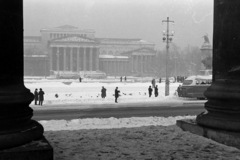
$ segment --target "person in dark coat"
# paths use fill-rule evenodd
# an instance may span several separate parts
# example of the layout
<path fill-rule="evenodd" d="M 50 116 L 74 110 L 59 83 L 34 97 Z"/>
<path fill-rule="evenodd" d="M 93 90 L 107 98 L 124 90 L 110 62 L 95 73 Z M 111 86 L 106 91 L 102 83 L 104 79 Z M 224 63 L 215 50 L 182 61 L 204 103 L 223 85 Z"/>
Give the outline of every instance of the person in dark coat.
<path fill-rule="evenodd" d="M 117 102 L 117 98 L 119 97 L 120 90 L 119 92 L 118 87 L 116 87 L 115 92 L 115 103 L 119 103 Z"/>
<path fill-rule="evenodd" d="M 159 83 L 161 83 L 161 78 L 159 78 Z"/>
<path fill-rule="evenodd" d="M 120 82 L 122 82 L 122 75 L 120 78 Z"/>
<path fill-rule="evenodd" d="M 101 92 L 101 97 L 104 98 L 106 97 L 106 87 L 105 89 L 103 85 L 102 87 Z"/>
<path fill-rule="evenodd" d="M 124 80 L 125 78 L 125 81 L 127 81 L 127 77 L 125 76 Z"/>
<path fill-rule="evenodd" d="M 177 89 L 178 96 L 181 97 L 182 96 L 181 89 L 181 85 L 179 85 Z"/>
<path fill-rule="evenodd" d="M 158 86 L 157 84 L 154 91 L 155 97 L 159 96 L 158 95 Z"/>
<path fill-rule="evenodd" d="M 152 89 L 150 85 L 148 89 L 149 97 L 151 97 L 152 93 Z"/>
<path fill-rule="evenodd" d="M 37 105 L 38 97 L 39 96 L 38 89 L 35 89 L 34 95 L 35 105 Z"/>
<path fill-rule="evenodd" d="M 79 80 L 79 82 L 82 82 L 82 79 L 80 75 Z"/>
<path fill-rule="evenodd" d="M 43 92 L 41 88 L 40 87 L 39 96 L 39 105 L 43 105 L 42 104 L 44 100 L 44 93 L 45 95 L 44 90 Z"/>

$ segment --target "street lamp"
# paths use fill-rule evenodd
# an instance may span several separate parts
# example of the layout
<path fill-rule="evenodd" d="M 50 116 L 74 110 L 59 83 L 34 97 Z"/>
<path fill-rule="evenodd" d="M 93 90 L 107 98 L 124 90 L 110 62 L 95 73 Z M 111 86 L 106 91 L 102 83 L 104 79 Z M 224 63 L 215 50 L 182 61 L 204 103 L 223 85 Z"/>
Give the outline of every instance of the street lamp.
<path fill-rule="evenodd" d="M 174 31 L 171 31 L 171 33 L 169 33 L 169 22 L 173 23 L 174 25 L 174 21 L 170 21 L 168 16 L 167 19 L 168 20 L 163 20 L 162 23 L 165 22 L 167 23 L 167 31 L 163 30 L 163 42 L 167 43 L 166 44 L 166 73 L 165 88 L 165 96 L 168 96 L 169 94 L 169 84 L 168 69 L 168 63 L 169 55 L 168 51 L 169 47 L 169 42 L 170 44 L 172 40 L 171 36 L 175 35 L 174 34 Z"/>

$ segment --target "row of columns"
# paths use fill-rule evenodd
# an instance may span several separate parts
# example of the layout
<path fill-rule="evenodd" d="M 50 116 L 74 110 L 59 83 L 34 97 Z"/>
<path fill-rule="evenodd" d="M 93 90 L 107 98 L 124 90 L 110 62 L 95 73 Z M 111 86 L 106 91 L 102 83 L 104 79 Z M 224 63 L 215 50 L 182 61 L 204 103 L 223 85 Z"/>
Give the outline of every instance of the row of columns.
<path fill-rule="evenodd" d="M 104 71 L 109 74 L 115 74 L 113 75 L 122 74 L 128 74 L 129 72 L 129 61 L 115 60 L 117 61 L 113 60 L 103 60 L 105 61 L 101 61 L 101 64 L 100 69 Z"/>
<path fill-rule="evenodd" d="M 53 47 L 50 47 L 49 55 L 50 57 L 50 70 L 60 70 L 67 71 L 65 70 L 74 71 L 81 71 L 79 70 L 86 71 L 99 70 L 99 48 L 97 47 L 61 47 L 57 46 L 58 47 L 51 46 Z M 70 53 L 69 51 L 70 56 L 70 60 L 68 60 L 67 55 L 68 54 L 67 52 L 68 48 L 70 49 Z M 73 49 L 75 48 L 76 52 L 76 57 L 74 57 Z M 59 66 L 61 65 L 60 61 L 62 57 L 63 65 L 64 66 Z M 60 50 L 60 48 L 63 48 L 63 53 Z M 79 51 L 82 50 L 82 52 Z M 89 52 L 86 51 L 89 50 Z M 62 53 L 63 54 L 63 58 L 62 55 Z"/>
<path fill-rule="evenodd" d="M 132 55 L 131 60 L 131 71 L 134 72 L 140 73 L 145 72 L 150 72 L 152 70 L 154 62 L 154 57 L 156 56 L 150 55 Z"/>

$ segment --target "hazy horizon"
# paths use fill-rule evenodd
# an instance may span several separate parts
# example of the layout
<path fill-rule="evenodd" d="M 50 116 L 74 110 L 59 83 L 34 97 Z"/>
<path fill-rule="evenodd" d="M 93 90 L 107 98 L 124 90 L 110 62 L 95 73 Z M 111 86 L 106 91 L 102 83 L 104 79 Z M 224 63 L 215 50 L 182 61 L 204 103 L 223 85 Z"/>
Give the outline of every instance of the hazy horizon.
<path fill-rule="evenodd" d="M 170 24 L 170 31 L 174 30 L 173 42 L 178 46 L 182 48 L 188 45 L 197 46 L 201 47 L 204 41 L 202 37 L 207 33 L 211 42 L 212 41 L 213 27 L 213 0 L 207 0 L 146 0 L 77 0 L 24 0 L 24 35 L 31 36 L 40 36 L 40 28 L 52 28 L 64 25 L 70 25 L 78 27 L 80 29 L 91 29 L 95 30 L 95 38 L 140 38 L 155 43 L 156 45 L 155 49 L 163 49 L 166 44 L 161 41 L 163 37 L 162 32 L 167 27 L 166 23 L 162 24 L 162 20 L 166 20 L 168 16 L 169 19 L 174 21 L 174 25 Z"/>

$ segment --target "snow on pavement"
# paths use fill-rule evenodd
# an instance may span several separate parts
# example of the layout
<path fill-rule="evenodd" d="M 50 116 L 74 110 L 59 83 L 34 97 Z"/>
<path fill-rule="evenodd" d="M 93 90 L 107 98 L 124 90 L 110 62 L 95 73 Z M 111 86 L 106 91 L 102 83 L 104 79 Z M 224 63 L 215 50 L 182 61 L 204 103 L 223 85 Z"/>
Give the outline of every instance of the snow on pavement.
<path fill-rule="evenodd" d="M 112 118 L 100 119 L 96 118 L 90 119 L 77 119 L 69 121 L 62 120 L 58 121 L 53 120 L 49 121 L 40 121 L 46 131 L 43 133 L 54 149 L 54 156 L 55 160 L 124 160 L 181 160 L 207 160 L 211 159 L 232 160 L 240 160 L 240 150 L 233 147 L 226 146 L 200 136 L 185 132 L 175 125 L 177 119 L 194 118 L 196 116 L 179 116 L 177 117 L 171 117 L 167 118 L 159 117 L 147 117 L 141 118 L 137 117 L 127 118 Z"/>

